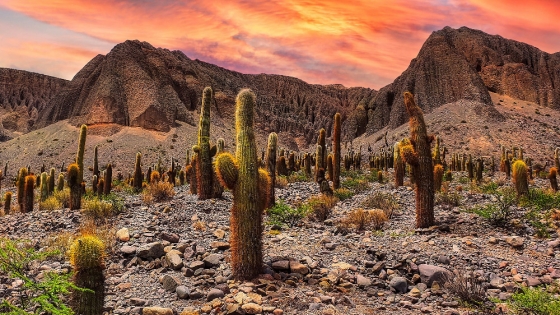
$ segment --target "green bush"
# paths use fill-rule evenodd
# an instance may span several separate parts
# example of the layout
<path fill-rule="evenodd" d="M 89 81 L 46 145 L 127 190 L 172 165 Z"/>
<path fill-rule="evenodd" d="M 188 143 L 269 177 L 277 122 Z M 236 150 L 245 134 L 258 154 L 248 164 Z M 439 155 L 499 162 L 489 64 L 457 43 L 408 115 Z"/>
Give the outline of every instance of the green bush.
<path fill-rule="evenodd" d="M 58 274 L 55 272 L 45 272 L 43 278 L 39 281 L 32 275 L 30 265 L 36 261 L 41 261 L 51 256 L 58 254 L 57 252 L 36 252 L 29 242 L 25 241 L 15 241 L 4 238 L 0 238 L 0 271 L 12 279 L 19 279 L 23 281 L 23 285 L 14 289 L 20 296 L 16 299 L 11 299 L 5 296 L 0 300 L 0 314 L 16 315 L 29 314 L 40 314 L 69 315 L 75 313 L 64 303 L 67 299 L 63 297 L 69 295 L 72 290 L 87 291 L 91 290 L 77 288 L 70 280 L 71 274 Z"/>
<path fill-rule="evenodd" d="M 91 218 L 95 220 L 98 220 L 113 216 L 123 211 L 124 207 L 124 203 L 121 198 L 112 193 L 111 194 L 98 196 L 88 195 L 84 196 L 84 201 L 82 205 L 82 213 L 86 216 Z"/>
<path fill-rule="evenodd" d="M 476 214 L 489 221 L 490 224 L 497 226 L 502 226 L 508 223 L 513 213 L 512 208 L 516 201 L 516 196 L 514 190 L 510 188 L 506 189 L 503 189 L 494 194 L 496 201 L 482 206 L 477 206 L 470 209 L 470 211 Z"/>
<path fill-rule="evenodd" d="M 520 201 L 520 205 L 526 207 L 531 207 L 538 211 L 544 211 L 560 207 L 560 194 L 555 194 L 547 192 L 537 188 L 529 189 L 527 196 L 522 197 Z"/>
<path fill-rule="evenodd" d="M 299 172 L 295 172 L 289 175 L 287 178 L 288 183 L 301 182 L 306 182 L 310 180 L 310 178 L 302 171 L 297 171 Z"/>
<path fill-rule="evenodd" d="M 509 308 L 515 312 L 515 314 L 548 315 L 560 315 L 560 299 L 547 291 L 540 288 L 525 288 L 521 287 L 521 291 L 513 295 L 511 300 L 508 303 Z"/>
<path fill-rule="evenodd" d="M 356 177 L 351 177 L 347 178 L 341 183 L 341 187 L 344 188 L 348 189 L 354 192 L 355 193 L 360 193 L 368 190 L 370 186 L 370 184 L 366 178 L 362 175 L 360 175 Z"/>
<path fill-rule="evenodd" d="M 490 194 L 494 194 L 498 192 L 499 185 L 495 182 L 491 182 L 479 186 L 480 191 L 483 193 Z"/>
<path fill-rule="evenodd" d="M 279 199 L 274 206 L 267 210 L 268 217 L 267 224 L 271 225 L 275 225 L 282 226 L 286 224 L 290 227 L 292 227 L 296 225 L 312 211 L 310 204 L 304 203 L 299 206 L 295 208 L 291 207 L 290 205 L 286 204 L 284 200 Z"/>
<path fill-rule="evenodd" d="M 337 198 L 342 201 L 348 199 L 352 198 L 354 195 L 354 193 L 350 190 L 346 188 L 340 188 L 335 190 L 334 189 L 333 195 Z"/>

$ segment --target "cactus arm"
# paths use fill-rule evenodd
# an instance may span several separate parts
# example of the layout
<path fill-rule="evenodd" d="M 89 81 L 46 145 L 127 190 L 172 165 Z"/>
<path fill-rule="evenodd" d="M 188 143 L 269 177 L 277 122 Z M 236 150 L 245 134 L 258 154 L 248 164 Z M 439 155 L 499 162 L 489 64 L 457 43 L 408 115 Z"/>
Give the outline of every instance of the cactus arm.
<path fill-rule="evenodd" d="M 215 169 L 217 177 L 221 184 L 225 187 L 231 190 L 234 188 L 238 180 L 238 176 L 239 168 L 236 160 L 231 153 L 225 152 L 220 154 L 216 157 L 215 164 Z"/>

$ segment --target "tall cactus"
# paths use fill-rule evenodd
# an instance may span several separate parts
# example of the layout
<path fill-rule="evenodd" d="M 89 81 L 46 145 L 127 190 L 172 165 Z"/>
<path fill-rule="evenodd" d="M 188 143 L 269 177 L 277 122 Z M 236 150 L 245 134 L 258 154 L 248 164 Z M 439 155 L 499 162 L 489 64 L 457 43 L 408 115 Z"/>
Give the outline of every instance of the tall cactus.
<path fill-rule="evenodd" d="M 48 178 L 48 194 L 51 195 L 53 194 L 55 185 L 55 169 L 53 168 L 51 168 L 50 171 Z"/>
<path fill-rule="evenodd" d="M 275 193 L 274 189 L 276 182 L 276 161 L 277 147 L 278 137 L 276 133 L 273 132 L 269 134 L 268 141 L 267 149 L 265 158 L 267 171 L 270 177 L 270 183 L 271 187 L 269 188 L 270 192 L 269 204 L 266 206 L 270 207 L 275 204 Z"/>
<path fill-rule="evenodd" d="M 321 170 L 325 171 L 324 170 L 324 166 L 322 165 L 323 157 L 323 148 L 321 145 L 317 144 L 316 148 L 316 152 L 315 171 L 315 180 L 318 184 L 320 182 L 321 178 L 319 172 Z"/>
<path fill-rule="evenodd" d="M 436 136 L 435 140 L 436 140 L 435 146 L 433 151 L 433 155 L 434 165 L 441 164 L 442 164 L 440 153 L 440 140 L 439 136 Z"/>
<path fill-rule="evenodd" d="M 133 187 L 134 187 L 136 191 L 141 191 L 142 188 L 143 178 L 142 170 L 141 165 L 141 157 L 142 157 L 140 152 L 139 151 L 136 155 L 135 163 L 135 167 L 133 183 Z"/>
<path fill-rule="evenodd" d="M 35 177 L 34 175 L 26 175 L 25 178 L 24 199 L 23 213 L 28 213 L 33 211 L 34 199 Z"/>
<path fill-rule="evenodd" d="M 81 202 L 82 192 L 81 183 L 79 180 L 79 168 L 77 164 L 71 164 L 69 167 L 67 172 L 68 176 L 68 184 L 70 188 L 70 210 L 76 210 L 81 208 Z"/>
<path fill-rule="evenodd" d="M 5 193 L 4 204 L 4 214 L 7 215 L 11 213 L 11 208 L 12 192 L 9 191 Z"/>
<path fill-rule="evenodd" d="M 481 183 L 483 178 L 484 162 L 482 158 L 480 156 L 476 161 L 476 181 L 479 183 Z"/>
<path fill-rule="evenodd" d="M 64 174 L 62 173 L 60 173 L 58 177 L 57 186 L 57 191 L 62 191 L 64 188 Z"/>
<path fill-rule="evenodd" d="M 104 195 L 108 195 L 111 193 L 112 185 L 112 165 L 110 164 L 108 164 L 106 169 L 105 171 L 103 183 L 103 193 Z"/>
<path fill-rule="evenodd" d="M 333 158 L 332 154 L 329 154 L 327 157 L 327 161 L 326 165 L 327 171 L 326 169 L 327 178 L 325 178 L 332 181 L 334 176 L 333 167 Z"/>
<path fill-rule="evenodd" d="M 560 171 L 560 148 L 557 147 L 554 152 L 554 164 L 558 171 L 559 169 Z"/>
<path fill-rule="evenodd" d="M 400 154 L 400 142 L 396 142 L 394 145 L 393 156 L 394 161 L 393 163 L 394 167 L 395 181 L 395 187 L 403 186 L 404 182 L 405 166 Z"/>
<path fill-rule="evenodd" d="M 49 193 L 48 186 L 48 176 L 46 172 L 43 172 L 41 175 L 40 195 L 40 199 L 41 201 L 45 201 L 48 197 Z"/>
<path fill-rule="evenodd" d="M 551 188 L 555 193 L 558 191 L 558 187 L 557 176 L 558 169 L 555 167 L 551 167 L 549 173 L 548 178 L 550 182 Z"/>
<path fill-rule="evenodd" d="M 527 195 L 529 191 L 528 186 L 528 180 L 527 167 L 525 163 L 521 160 L 516 160 L 512 166 L 512 178 L 518 197 L 525 195 Z"/>
<path fill-rule="evenodd" d="M 103 313 L 104 297 L 104 280 L 103 271 L 104 267 L 105 245 L 97 236 L 91 235 L 84 235 L 75 240 L 70 248 L 70 262 L 74 269 L 73 281 L 76 286 L 94 291 L 93 292 L 73 291 L 71 304 L 73 309 L 76 314 L 87 315 L 100 315 Z"/>
<path fill-rule="evenodd" d="M 442 186 L 444 171 L 443 166 L 440 164 L 438 164 L 434 166 L 434 187 L 435 191 L 440 191 Z"/>
<path fill-rule="evenodd" d="M 19 170 L 17 182 L 17 200 L 20 211 L 23 212 L 25 211 L 24 206 L 24 198 L 25 182 L 25 178 L 28 174 L 28 169 L 24 167 Z"/>
<path fill-rule="evenodd" d="M 78 183 L 84 182 L 83 181 L 84 158 L 85 147 L 87 132 L 87 127 L 86 125 L 82 125 L 80 131 L 78 149 L 76 159 L 76 163 L 78 166 L 79 170 L 78 179 L 77 177 Z"/>
<path fill-rule="evenodd" d="M 99 179 L 99 174 L 98 157 L 98 146 L 95 146 L 94 149 L 94 158 L 93 171 L 93 175 L 98 177 Z"/>
<path fill-rule="evenodd" d="M 213 186 L 212 182 L 213 178 L 212 169 L 212 158 L 216 151 L 216 147 L 210 147 L 210 109 L 212 100 L 213 92 L 210 87 L 206 87 L 203 92 L 200 118 L 198 134 L 198 143 L 193 147 L 193 151 L 197 153 L 197 190 L 199 200 L 209 199 L 213 197 Z"/>
<path fill-rule="evenodd" d="M 216 172 L 220 181 L 233 192 L 233 206 L 230 219 L 231 243 L 231 260 L 233 276 L 238 279 L 252 279 L 262 272 L 262 214 L 269 203 L 270 191 L 270 179 L 266 171 L 257 168 L 257 151 L 253 129 L 254 119 L 255 95 L 250 90 L 245 89 L 238 94 L 236 102 L 236 122 L 237 145 L 235 157 L 228 153 L 221 153 L 216 160 Z"/>
<path fill-rule="evenodd" d="M 410 118 L 409 122 L 410 128 L 410 140 L 411 144 L 401 147 L 401 154 L 403 158 L 410 166 L 415 178 L 416 186 L 415 190 L 416 198 L 416 228 L 427 228 L 434 225 L 434 183 L 432 159 L 430 149 L 430 139 L 427 134 L 427 129 L 425 124 L 422 110 L 417 106 L 411 93 L 405 91 L 404 99 L 406 110 Z"/>
<path fill-rule="evenodd" d="M 333 189 L 337 189 L 340 188 L 340 175 L 341 153 L 341 148 L 340 144 L 341 136 L 341 117 L 340 113 L 336 113 L 334 117 L 334 122 L 332 138 L 333 146 Z"/>

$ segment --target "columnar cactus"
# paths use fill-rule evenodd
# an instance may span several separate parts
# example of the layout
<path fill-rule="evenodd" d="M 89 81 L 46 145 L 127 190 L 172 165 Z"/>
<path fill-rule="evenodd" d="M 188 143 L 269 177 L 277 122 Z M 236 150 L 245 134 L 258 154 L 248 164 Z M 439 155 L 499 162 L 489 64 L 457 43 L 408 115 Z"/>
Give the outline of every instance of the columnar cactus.
<path fill-rule="evenodd" d="M 212 158 L 216 152 L 216 147 L 210 147 L 210 109 L 212 100 L 213 92 L 210 87 L 206 87 L 203 92 L 200 118 L 198 134 L 198 143 L 193 147 L 193 151 L 197 153 L 197 163 L 196 167 L 197 179 L 197 191 L 199 200 L 205 200 L 213 197 L 213 186 L 212 182 L 213 178 L 212 169 Z"/>
<path fill-rule="evenodd" d="M 98 177 L 97 175 L 93 175 L 92 180 L 92 190 L 94 195 L 98 195 Z"/>
<path fill-rule="evenodd" d="M 94 158 L 93 171 L 93 175 L 98 177 L 99 179 L 99 174 L 98 157 L 98 146 L 95 146 L 94 149 Z"/>
<path fill-rule="evenodd" d="M 558 171 L 559 168 L 560 170 L 560 148 L 557 147 L 554 152 L 554 164 Z"/>
<path fill-rule="evenodd" d="M 48 197 L 48 176 L 46 172 L 43 172 L 41 175 L 40 195 L 40 199 L 41 201 L 45 201 Z"/>
<path fill-rule="evenodd" d="M 24 198 L 25 182 L 25 178 L 28 174 L 28 172 L 27 168 L 21 168 L 19 171 L 17 182 L 17 200 L 19 208 L 21 212 L 24 212 Z"/>
<path fill-rule="evenodd" d="M 269 205 L 268 203 L 267 207 L 272 207 L 275 203 L 275 193 L 274 189 L 276 182 L 276 163 L 277 146 L 278 138 L 277 134 L 273 132 L 269 134 L 266 155 L 265 159 L 266 161 L 266 169 L 270 177 L 270 181 L 271 187 L 269 188 L 270 192 Z"/>
<path fill-rule="evenodd" d="M 104 267 L 105 245 L 97 236 L 91 235 L 84 235 L 75 240 L 70 248 L 70 262 L 74 269 L 73 280 L 74 284 L 79 287 L 88 289 L 94 292 L 86 292 L 75 290 L 73 292 L 71 303 L 72 309 L 76 314 L 87 315 L 100 315 L 103 313 L 104 297 L 104 280 L 103 271 Z"/>
<path fill-rule="evenodd" d="M 317 145 L 316 150 L 316 154 L 315 173 L 315 180 L 318 184 L 320 179 L 319 175 L 319 171 L 322 169 L 324 172 L 324 168 L 322 164 L 323 158 L 323 148 L 320 146 L 322 145 Z"/>
<path fill-rule="evenodd" d="M 558 187 L 557 176 L 558 169 L 555 167 L 551 167 L 549 173 L 548 178 L 550 182 L 551 188 L 555 193 L 558 191 Z"/>
<path fill-rule="evenodd" d="M 341 136 L 341 117 L 340 113 L 336 113 L 334 117 L 334 122 L 332 138 L 333 158 L 333 179 L 332 177 L 333 185 L 333 189 L 337 189 L 340 188 L 340 175 L 341 153 L 341 148 L 340 144 Z"/>
<path fill-rule="evenodd" d="M 280 155 L 278 159 L 277 160 L 276 171 L 277 169 L 277 174 L 281 176 L 287 176 L 288 174 L 288 169 L 286 164 L 286 160 L 284 155 Z"/>
<path fill-rule="evenodd" d="M 81 199 L 82 195 L 81 182 L 79 182 L 79 168 L 77 164 L 71 164 L 69 167 L 67 172 L 68 176 L 68 184 L 70 188 L 70 210 L 76 210 L 81 208 Z"/>
<path fill-rule="evenodd" d="M 58 177 L 57 186 L 57 191 L 62 191 L 64 188 L 64 174 L 62 173 L 60 173 Z"/>
<path fill-rule="evenodd" d="M 442 164 L 440 152 L 440 140 L 439 136 L 434 137 L 436 141 L 435 146 L 433 152 L 433 165 Z"/>
<path fill-rule="evenodd" d="M 320 163 L 321 168 L 326 169 L 327 150 L 326 145 L 326 132 L 324 128 L 320 128 L 317 143 L 319 145 L 321 145 L 322 151 L 322 159 Z"/>
<path fill-rule="evenodd" d="M 466 166 L 467 168 L 468 177 L 471 181 L 474 177 L 474 164 L 472 161 L 472 156 L 473 155 L 469 154 L 468 159 Z"/>
<path fill-rule="evenodd" d="M 476 161 L 476 181 L 481 184 L 483 177 L 484 163 L 483 159 L 479 157 Z"/>
<path fill-rule="evenodd" d="M 27 175 L 25 178 L 24 198 L 23 203 L 24 201 L 23 211 L 21 212 L 25 213 L 28 213 L 33 211 L 34 199 L 35 177 L 34 175 Z"/>
<path fill-rule="evenodd" d="M 394 144 L 393 157 L 394 161 L 393 163 L 394 167 L 395 181 L 395 187 L 397 187 L 402 186 L 404 182 L 405 166 L 403 161 L 400 155 L 400 144 L 401 143 L 397 142 Z"/>
<path fill-rule="evenodd" d="M 518 197 L 523 195 L 527 195 L 529 190 L 528 187 L 528 180 L 527 167 L 525 163 L 521 160 L 517 160 L 513 163 L 512 168 L 513 174 L 512 178 Z"/>
<path fill-rule="evenodd" d="M 443 178 L 444 173 L 443 166 L 440 164 L 438 164 L 434 166 L 434 187 L 435 191 L 440 191 L 441 189 Z"/>
<path fill-rule="evenodd" d="M 133 185 L 136 191 L 140 191 L 142 188 L 143 176 L 141 166 L 141 154 L 139 151 L 136 155 L 135 166 Z"/>
<path fill-rule="evenodd" d="M 83 180 L 84 158 L 85 147 L 86 141 L 87 131 L 87 127 L 86 125 L 82 125 L 80 131 L 78 149 L 76 159 L 76 164 L 78 165 L 79 171 L 78 177 L 77 179 L 80 184 Z"/>
<path fill-rule="evenodd" d="M 11 210 L 11 204 L 12 196 L 12 192 L 9 191 L 5 193 L 4 204 L 4 211 L 5 215 L 6 215 L 10 214 Z"/>
<path fill-rule="evenodd" d="M 108 164 L 106 170 L 105 169 L 103 188 L 103 193 L 104 195 L 108 195 L 111 193 L 112 185 L 112 165 L 110 164 Z"/>
<path fill-rule="evenodd" d="M 409 122 L 410 128 L 410 140 L 411 144 L 401 147 L 401 156 L 410 166 L 415 178 L 416 186 L 415 190 L 416 196 L 416 228 L 427 228 L 434 225 L 434 183 L 432 159 L 430 149 L 430 139 L 427 134 L 427 131 L 422 111 L 415 103 L 413 95 L 408 92 L 404 92 L 404 98 L 406 110 L 410 118 Z"/>
<path fill-rule="evenodd" d="M 382 171 L 378 171 L 377 174 L 377 178 L 378 182 L 382 184 L 383 182 L 383 173 Z"/>
<path fill-rule="evenodd" d="M 195 166 L 199 163 L 197 162 L 198 158 L 198 154 L 194 153 L 191 160 L 191 164 L 190 165 L 186 167 L 186 173 L 189 180 L 189 185 L 190 185 L 189 189 L 191 194 L 197 194 L 197 166 Z"/>
<path fill-rule="evenodd" d="M 236 134 L 237 140 L 235 157 L 228 153 L 222 153 L 216 159 L 216 172 L 221 183 L 233 192 L 233 206 L 230 219 L 231 261 L 233 277 L 239 279 L 251 279 L 261 273 L 262 269 L 262 214 L 269 203 L 270 191 L 270 178 L 265 170 L 257 168 L 257 151 L 253 129 L 254 119 L 255 95 L 250 90 L 245 89 L 238 94 L 236 102 Z"/>
<path fill-rule="evenodd" d="M 327 157 L 327 161 L 326 165 L 327 169 L 327 179 L 332 181 L 334 176 L 333 167 L 333 155 L 331 154 L 330 153 Z"/>
<path fill-rule="evenodd" d="M 288 174 L 294 173 L 296 168 L 295 163 L 295 156 L 294 152 L 290 152 L 288 158 Z"/>
<path fill-rule="evenodd" d="M 50 172 L 48 178 L 48 194 L 51 195 L 53 194 L 55 186 L 55 169 L 51 167 Z"/>
<path fill-rule="evenodd" d="M 312 173 L 311 170 L 311 166 L 312 162 L 311 160 L 311 156 L 309 153 L 305 153 L 303 158 L 304 160 L 304 171 L 307 176 L 310 177 Z"/>

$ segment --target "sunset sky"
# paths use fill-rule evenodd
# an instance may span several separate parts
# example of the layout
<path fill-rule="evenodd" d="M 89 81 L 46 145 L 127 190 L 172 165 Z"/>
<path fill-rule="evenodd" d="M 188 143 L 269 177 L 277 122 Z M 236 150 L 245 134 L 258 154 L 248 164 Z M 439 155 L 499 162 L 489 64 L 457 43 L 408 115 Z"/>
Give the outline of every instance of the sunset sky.
<path fill-rule="evenodd" d="M 346 1 L 334 0 L 310 1 L 201 0 L 189 1 L 159 0 L 92 0 L 0 0 L 0 66 L 31 71 L 70 79 L 95 55 L 108 53 L 113 46 L 128 39 L 146 41 L 157 47 L 183 51 L 187 56 L 245 73 L 270 73 L 297 77 L 307 82 L 325 84 L 338 83 L 348 86 L 363 86 L 378 89 L 391 82 L 408 66 L 432 31 L 448 26 L 456 28 L 466 26 L 531 44 L 549 53 L 560 52 L 560 1 L 494 0 L 393 0 Z"/>

